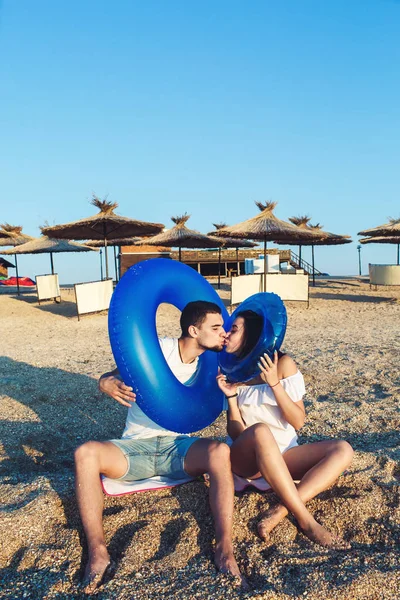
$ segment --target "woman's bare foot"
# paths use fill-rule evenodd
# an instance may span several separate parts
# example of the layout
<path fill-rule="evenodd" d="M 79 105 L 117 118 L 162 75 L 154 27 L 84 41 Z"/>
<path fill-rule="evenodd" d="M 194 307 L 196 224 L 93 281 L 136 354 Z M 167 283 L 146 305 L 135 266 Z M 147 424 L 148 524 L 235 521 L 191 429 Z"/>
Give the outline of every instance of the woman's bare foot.
<path fill-rule="evenodd" d="M 105 546 L 100 546 L 93 551 L 89 558 L 82 583 L 83 590 L 85 594 L 92 594 L 100 585 L 107 571 L 110 569 L 111 565 L 110 557 Z"/>
<path fill-rule="evenodd" d="M 301 527 L 301 531 L 312 541 L 324 547 L 337 550 L 346 550 L 351 549 L 351 544 L 341 538 L 335 534 L 333 534 L 319 524 L 313 519 L 310 524 L 305 527 Z"/>
<path fill-rule="evenodd" d="M 245 589 L 249 589 L 249 585 L 246 580 L 241 574 L 235 558 L 233 552 L 233 548 L 225 548 L 221 545 L 217 544 L 214 557 L 214 562 L 218 570 L 222 573 L 229 574 L 233 576 L 236 580 L 240 581 L 241 587 Z"/>
<path fill-rule="evenodd" d="M 263 518 L 259 522 L 257 526 L 258 533 L 261 539 L 268 541 L 270 532 L 287 516 L 288 512 L 286 508 L 283 505 L 279 504 L 268 510 Z"/>

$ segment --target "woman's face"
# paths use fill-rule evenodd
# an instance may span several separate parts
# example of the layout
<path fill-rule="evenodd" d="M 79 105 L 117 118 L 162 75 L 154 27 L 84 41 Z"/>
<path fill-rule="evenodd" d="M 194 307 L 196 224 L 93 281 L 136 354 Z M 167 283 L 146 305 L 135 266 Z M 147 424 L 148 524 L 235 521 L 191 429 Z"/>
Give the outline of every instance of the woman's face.
<path fill-rule="evenodd" d="M 243 317 L 237 317 L 233 323 L 231 328 L 226 336 L 226 340 L 225 349 L 227 353 L 234 354 L 238 354 L 243 344 L 244 337 L 245 333 L 245 321 Z"/>

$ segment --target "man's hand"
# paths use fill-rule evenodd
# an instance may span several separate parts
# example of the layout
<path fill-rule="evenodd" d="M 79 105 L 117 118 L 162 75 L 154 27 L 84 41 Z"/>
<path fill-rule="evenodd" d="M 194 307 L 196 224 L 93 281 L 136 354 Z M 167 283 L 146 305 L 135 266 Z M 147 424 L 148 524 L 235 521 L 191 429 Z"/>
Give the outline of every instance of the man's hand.
<path fill-rule="evenodd" d="M 122 405 L 129 408 L 136 400 L 136 396 L 131 387 L 125 385 L 123 381 L 116 377 L 112 375 L 104 377 L 101 377 L 99 381 L 99 387 L 100 391 L 106 394 L 118 402 Z"/>

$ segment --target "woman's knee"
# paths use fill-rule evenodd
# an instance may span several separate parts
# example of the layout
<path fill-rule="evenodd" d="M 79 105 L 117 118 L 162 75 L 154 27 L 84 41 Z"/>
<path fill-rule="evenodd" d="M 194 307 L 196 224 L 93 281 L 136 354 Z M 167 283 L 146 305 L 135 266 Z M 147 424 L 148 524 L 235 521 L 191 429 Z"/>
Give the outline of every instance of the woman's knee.
<path fill-rule="evenodd" d="M 338 440 L 333 442 L 332 449 L 333 454 L 339 457 L 346 466 L 351 463 L 354 455 L 354 451 L 351 445 L 347 441 L 343 440 Z"/>
<path fill-rule="evenodd" d="M 274 440 L 273 436 L 268 425 L 263 423 L 257 423 L 246 429 L 253 438 L 256 443 L 259 442 L 265 444 L 270 440 Z"/>

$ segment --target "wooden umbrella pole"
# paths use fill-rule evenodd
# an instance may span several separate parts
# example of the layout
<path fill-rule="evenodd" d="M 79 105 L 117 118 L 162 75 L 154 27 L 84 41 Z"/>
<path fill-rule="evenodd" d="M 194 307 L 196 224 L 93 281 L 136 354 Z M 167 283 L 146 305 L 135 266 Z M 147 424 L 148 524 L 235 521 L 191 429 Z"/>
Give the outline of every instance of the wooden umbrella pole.
<path fill-rule="evenodd" d="M 18 297 L 20 295 L 19 280 L 18 265 L 17 254 L 15 254 L 15 265 L 16 269 L 17 287 L 17 293 Z"/>
<path fill-rule="evenodd" d="M 266 234 L 264 237 L 264 265 L 263 284 L 263 291 L 266 292 L 266 282 L 267 264 L 267 256 L 266 252 L 267 248 Z"/>
<path fill-rule="evenodd" d="M 116 252 L 116 248 L 114 245 L 114 260 L 115 272 L 115 276 L 116 284 L 118 281 L 118 274 L 117 261 Z"/>
<path fill-rule="evenodd" d="M 54 253 L 50 252 L 50 256 L 51 268 L 51 274 L 54 274 L 54 267 L 53 258 L 53 254 Z"/>
<path fill-rule="evenodd" d="M 302 257 L 302 247 L 303 246 L 299 245 L 299 268 L 303 268 L 301 267 Z"/>
<path fill-rule="evenodd" d="M 103 281 L 103 263 L 102 254 L 102 250 L 100 247 L 100 269 L 101 277 L 101 281 Z"/>
<path fill-rule="evenodd" d="M 179 246 L 179 262 L 181 262 L 181 246 Z"/>
<path fill-rule="evenodd" d="M 312 267 L 313 283 L 313 287 L 315 287 L 315 275 L 314 258 L 314 245 L 312 245 Z"/>
<path fill-rule="evenodd" d="M 118 246 L 118 282 L 121 277 L 121 246 Z"/>
<path fill-rule="evenodd" d="M 237 267 L 237 275 L 240 276 L 240 270 L 239 253 L 239 249 L 237 246 L 236 251 Z"/>
<path fill-rule="evenodd" d="M 400 244 L 397 244 L 397 265 L 400 265 Z"/>
<path fill-rule="evenodd" d="M 105 246 L 105 263 L 106 275 L 106 279 L 108 279 L 109 278 L 108 263 L 107 241 L 107 239 L 106 235 L 107 235 L 106 229 L 106 225 L 104 222 L 103 226 L 103 230 Z"/>
<path fill-rule="evenodd" d="M 218 250 L 218 289 L 220 289 L 221 269 L 221 247 L 219 247 Z"/>

